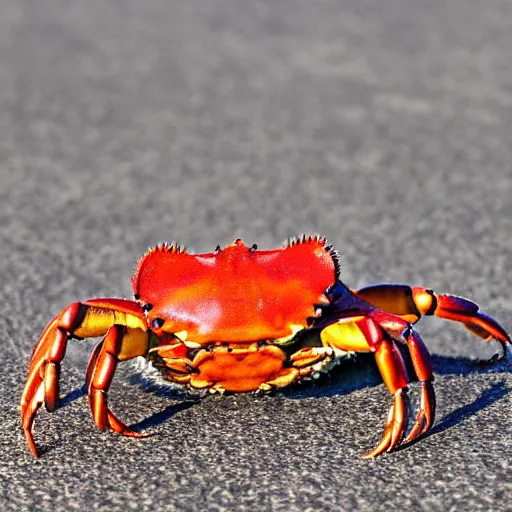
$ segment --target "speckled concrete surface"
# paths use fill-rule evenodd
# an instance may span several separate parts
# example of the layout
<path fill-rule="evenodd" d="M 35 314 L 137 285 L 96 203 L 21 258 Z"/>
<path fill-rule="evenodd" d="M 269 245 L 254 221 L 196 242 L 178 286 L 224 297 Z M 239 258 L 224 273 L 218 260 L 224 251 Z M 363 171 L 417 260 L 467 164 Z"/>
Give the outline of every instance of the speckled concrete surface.
<path fill-rule="evenodd" d="M 389 510 L 505 510 L 511 507 L 511 366 L 477 367 L 470 360 L 494 352 L 457 326 L 434 319 L 421 323 L 421 331 L 434 356 L 439 417 L 431 435 L 408 449 L 368 462 L 357 457 L 378 442 L 390 400 L 369 358 L 342 367 L 329 382 L 263 397 L 245 395 L 197 400 L 191 394 L 144 392 L 131 365 L 122 365 L 112 388 L 112 406 L 121 417 L 158 433 L 142 442 L 96 431 L 80 389 L 91 344 L 71 344 L 63 374 L 64 408 L 38 417 L 36 439 L 46 453 L 36 462 L 29 453 L 19 426 L 18 403 L 32 346 L 49 318 L 73 300 L 99 296 L 130 296 L 130 271 L 149 244 L 172 239 L 201 252 L 240 237 L 263 248 L 278 245 L 289 236 L 304 232 L 322 232 L 342 251 L 342 278 L 353 287 L 384 281 L 413 283 L 472 297 L 511 331 L 512 183 L 512 5 L 504 0 L 367 2 L 247 1 L 47 2 L 2 1 L 0 21 L 0 270 L 3 299 L 0 304 L 0 414 L 0 507 L 6 510 Z"/>

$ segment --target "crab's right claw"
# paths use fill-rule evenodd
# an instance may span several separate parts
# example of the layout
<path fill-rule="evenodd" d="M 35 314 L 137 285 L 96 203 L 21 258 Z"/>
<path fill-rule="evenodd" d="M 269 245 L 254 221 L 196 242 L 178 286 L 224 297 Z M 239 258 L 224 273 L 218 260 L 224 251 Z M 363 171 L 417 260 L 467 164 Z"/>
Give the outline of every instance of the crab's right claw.
<path fill-rule="evenodd" d="M 132 431 L 112 414 L 106 405 L 107 391 L 112 379 L 118 361 L 146 354 L 148 342 L 147 331 L 144 314 L 139 305 L 132 301 L 121 299 L 93 299 L 82 303 L 76 302 L 67 307 L 47 325 L 34 349 L 21 401 L 21 415 L 22 427 L 28 444 L 35 458 L 39 456 L 33 435 L 34 419 L 43 402 L 48 411 L 52 412 L 57 408 L 59 396 L 60 365 L 64 357 L 68 341 L 72 338 L 81 339 L 106 335 L 104 340 L 93 352 L 87 373 L 89 399 L 96 423 L 100 429 L 110 427 L 113 431 L 142 438 L 142 434 Z"/>

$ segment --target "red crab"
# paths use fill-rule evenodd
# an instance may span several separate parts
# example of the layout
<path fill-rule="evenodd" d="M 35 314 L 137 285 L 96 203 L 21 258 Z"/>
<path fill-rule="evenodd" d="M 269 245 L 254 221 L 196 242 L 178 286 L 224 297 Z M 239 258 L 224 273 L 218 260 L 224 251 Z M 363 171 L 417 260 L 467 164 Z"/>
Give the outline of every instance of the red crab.
<path fill-rule="evenodd" d="M 58 406 L 60 369 L 68 340 L 105 336 L 92 352 L 86 375 L 89 404 L 97 427 L 101 430 L 109 429 L 128 436 L 142 437 L 115 416 L 108 405 L 107 394 L 118 362 L 142 356 L 150 360 L 167 379 L 184 385 L 216 391 L 243 392 L 281 388 L 328 370 L 349 354 L 356 352 L 374 352 L 378 367 L 393 400 L 382 439 L 376 448 L 365 456 L 370 458 L 414 440 L 429 430 L 434 422 L 435 406 L 432 368 L 428 351 L 413 326 L 423 315 L 434 315 L 463 323 L 470 331 L 487 341 L 495 339 L 502 345 L 503 353 L 499 358 L 505 358 L 510 337 L 496 321 L 480 311 L 476 304 L 461 297 L 437 294 L 426 288 L 392 284 L 382 284 L 353 291 L 340 282 L 338 254 L 323 237 L 316 235 L 290 239 L 284 248 L 260 251 L 255 245 L 248 247 L 239 239 L 222 250 L 219 245 L 212 253 L 192 255 L 177 245 L 162 244 L 149 251 L 140 261 L 132 280 L 135 300 L 101 298 L 70 304 L 47 325 L 34 349 L 21 402 L 22 426 L 32 454 L 39 456 L 32 432 L 35 415 L 43 402 L 49 412 Z M 410 411 L 407 396 L 409 377 L 398 345 L 408 346 L 415 374 L 421 386 L 421 402 L 415 414 Z"/>

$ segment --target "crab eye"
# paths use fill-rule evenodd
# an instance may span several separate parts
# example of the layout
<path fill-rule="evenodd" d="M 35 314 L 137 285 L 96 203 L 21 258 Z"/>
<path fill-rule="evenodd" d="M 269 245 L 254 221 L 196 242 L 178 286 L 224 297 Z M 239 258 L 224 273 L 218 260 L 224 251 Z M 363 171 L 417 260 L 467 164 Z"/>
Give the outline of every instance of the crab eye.
<path fill-rule="evenodd" d="M 149 304 L 145 304 L 142 306 L 142 310 L 147 313 L 147 312 L 151 311 L 151 310 L 153 307 L 153 305 L 148 303 Z"/>
<path fill-rule="evenodd" d="M 164 325 L 165 321 L 164 319 L 160 318 L 155 318 L 152 322 L 152 327 L 155 328 L 160 328 Z"/>

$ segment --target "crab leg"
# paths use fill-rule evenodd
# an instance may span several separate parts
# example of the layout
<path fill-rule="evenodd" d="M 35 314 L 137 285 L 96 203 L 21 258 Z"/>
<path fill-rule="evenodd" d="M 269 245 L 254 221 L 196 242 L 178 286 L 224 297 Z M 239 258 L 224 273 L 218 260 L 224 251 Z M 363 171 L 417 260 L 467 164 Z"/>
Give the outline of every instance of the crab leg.
<path fill-rule="evenodd" d="M 375 354 L 377 364 L 383 378 L 385 384 L 394 397 L 394 403 L 389 412 L 388 419 L 381 442 L 377 446 L 374 450 L 362 457 L 366 458 L 372 458 L 377 456 L 386 451 L 390 451 L 397 447 L 406 431 L 408 422 L 407 375 L 403 359 L 394 341 L 390 339 L 383 339 L 380 344 Z"/>
<path fill-rule="evenodd" d="M 346 351 L 365 352 L 375 352 L 376 361 L 386 386 L 394 398 L 382 439 L 376 448 L 363 457 L 372 459 L 385 451 L 391 451 L 400 445 L 408 427 L 409 407 L 407 393 L 409 380 L 404 362 L 396 343 L 388 333 L 373 319 L 369 316 L 348 316 L 323 328 L 320 335 L 324 345 Z M 421 378 L 431 379 L 431 372 L 427 358 L 422 351 L 426 349 L 419 338 L 411 335 L 410 346 L 414 352 L 413 357 L 415 368 Z M 417 416 L 411 432 L 407 437 L 407 441 L 413 440 L 431 426 L 433 419 L 433 414 L 421 412 Z M 428 386 L 424 394 L 424 401 L 431 405 L 433 392 L 432 386 Z M 433 411 L 433 407 L 425 405 L 426 410 Z M 423 420 L 426 415 L 429 420 Z"/>
<path fill-rule="evenodd" d="M 43 403 L 50 412 L 56 409 L 59 396 L 59 386 L 60 366 L 65 354 L 68 340 L 74 338 L 80 339 L 105 335 L 114 326 L 122 326 L 131 334 L 119 344 L 120 348 L 117 353 L 118 360 L 129 359 L 146 353 L 148 344 L 145 319 L 143 312 L 137 303 L 128 300 L 116 299 L 95 299 L 80 303 L 74 303 L 66 308 L 50 322 L 43 332 L 33 352 L 27 379 L 21 400 L 21 408 L 22 426 L 28 443 L 35 457 L 39 457 L 33 437 L 33 423 L 38 410 Z M 98 367 L 109 376 L 109 368 L 108 357 L 99 358 L 103 351 L 110 351 L 113 343 L 109 338 L 114 336 L 108 334 L 101 347 L 94 350 L 91 359 L 98 362 L 88 368 L 88 377 L 93 382 L 99 384 L 99 389 L 106 384 L 106 380 L 99 379 L 101 372 L 96 371 Z M 114 418 L 109 424 L 113 430 L 120 431 L 112 426 L 116 422 Z"/>
<path fill-rule="evenodd" d="M 500 356 L 496 356 L 491 360 L 507 359 L 507 345 L 512 343 L 511 338 L 497 321 L 480 311 L 478 305 L 468 299 L 448 294 L 438 294 L 427 288 L 393 284 L 381 284 L 360 289 L 353 292 L 361 299 L 384 311 L 401 317 L 407 321 L 415 323 L 424 315 L 433 315 L 450 320 L 461 322 L 472 333 L 487 341 L 494 340 L 499 342 L 503 351 Z"/>
<path fill-rule="evenodd" d="M 87 371 L 86 384 L 87 384 L 89 404 L 97 427 L 101 430 L 111 429 L 116 432 L 133 437 L 143 437 L 147 434 L 138 433 L 132 430 L 114 415 L 107 405 L 107 393 L 114 376 L 115 370 L 120 357 L 123 353 L 123 347 L 130 343 L 130 336 L 139 336 L 137 332 L 133 333 L 126 326 L 117 324 L 110 327 L 103 341 L 95 347 L 90 359 Z"/>
<path fill-rule="evenodd" d="M 434 422 L 436 402 L 434 388 L 432 383 L 434 379 L 432 366 L 429 353 L 420 336 L 412 328 L 408 328 L 403 334 L 407 342 L 413 366 L 421 386 L 421 400 L 412 429 L 404 440 L 404 443 L 410 442 L 420 435 L 430 430 Z"/>

